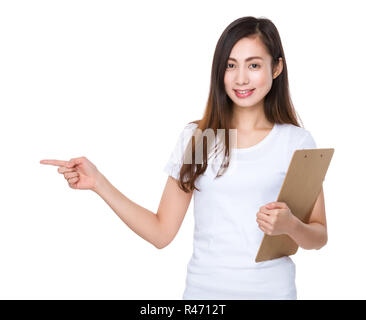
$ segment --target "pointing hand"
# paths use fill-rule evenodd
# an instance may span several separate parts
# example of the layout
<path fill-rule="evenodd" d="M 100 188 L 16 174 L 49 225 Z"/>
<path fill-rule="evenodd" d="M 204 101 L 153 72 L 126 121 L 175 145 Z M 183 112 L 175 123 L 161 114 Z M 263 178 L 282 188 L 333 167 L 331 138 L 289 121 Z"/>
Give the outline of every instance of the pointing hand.
<path fill-rule="evenodd" d="M 89 189 L 95 191 L 96 184 L 98 179 L 100 178 L 101 174 L 98 170 L 94 164 L 85 157 L 81 157 L 77 158 L 73 158 L 68 161 L 61 160 L 45 159 L 40 161 L 41 164 L 47 164 L 52 165 L 59 166 L 58 171 L 59 173 L 64 175 L 64 177 L 68 182 L 69 186 L 73 189 Z"/>

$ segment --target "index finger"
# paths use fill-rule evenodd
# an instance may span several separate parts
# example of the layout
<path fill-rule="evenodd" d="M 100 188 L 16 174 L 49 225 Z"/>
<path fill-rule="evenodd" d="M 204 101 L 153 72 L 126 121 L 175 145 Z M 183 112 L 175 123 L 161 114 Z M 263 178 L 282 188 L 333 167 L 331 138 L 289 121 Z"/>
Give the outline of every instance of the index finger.
<path fill-rule="evenodd" d="M 68 162 L 68 161 L 59 160 L 51 159 L 45 159 L 40 161 L 41 164 L 48 164 L 58 166 L 66 166 Z"/>

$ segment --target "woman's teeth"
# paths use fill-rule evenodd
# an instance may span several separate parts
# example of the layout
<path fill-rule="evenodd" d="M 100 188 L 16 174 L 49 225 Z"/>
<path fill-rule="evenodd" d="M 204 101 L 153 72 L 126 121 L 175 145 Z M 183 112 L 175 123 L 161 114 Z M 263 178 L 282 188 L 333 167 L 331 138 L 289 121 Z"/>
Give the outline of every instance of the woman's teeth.
<path fill-rule="evenodd" d="M 241 98 L 245 98 L 251 96 L 255 89 L 250 89 L 252 90 L 234 90 L 236 94 L 237 97 Z"/>

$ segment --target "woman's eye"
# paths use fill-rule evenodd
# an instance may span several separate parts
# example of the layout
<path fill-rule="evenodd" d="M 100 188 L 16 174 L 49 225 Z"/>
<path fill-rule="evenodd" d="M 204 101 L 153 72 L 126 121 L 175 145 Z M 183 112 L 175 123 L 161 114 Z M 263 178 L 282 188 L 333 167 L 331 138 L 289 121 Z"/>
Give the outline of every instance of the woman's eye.
<path fill-rule="evenodd" d="M 254 68 L 258 68 L 259 66 L 259 64 L 256 64 L 254 63 L 249 66 L 257 66 Z M 227 64 L 227 68 L 232 68 L 229 66 L 233 66 L 235 64 Z"/>

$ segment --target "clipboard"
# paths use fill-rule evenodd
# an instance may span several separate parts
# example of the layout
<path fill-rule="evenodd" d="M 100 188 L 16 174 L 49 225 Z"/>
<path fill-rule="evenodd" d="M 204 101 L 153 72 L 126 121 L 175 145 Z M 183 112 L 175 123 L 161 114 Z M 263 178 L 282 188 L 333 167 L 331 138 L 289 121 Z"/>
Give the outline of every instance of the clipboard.
<path fill-rule="evenodd" d="M 334 148 L 324 148 L 322 149 L 299 149 L 294 151 L 292 158 L 278 196 L 277 201 L 286 203 L 293 214 L 303 222 L 308 223 L 311 213 L 321 189 L 327 171 L 334 152 Z M 255 262 L 261 262 L 295 254 L 298 250 L 298 246 L 294 240 L 289 236 L 285 234 L 271 236 L 271 235 L 264 234 L 261 244 L 258 250 Z"/>

